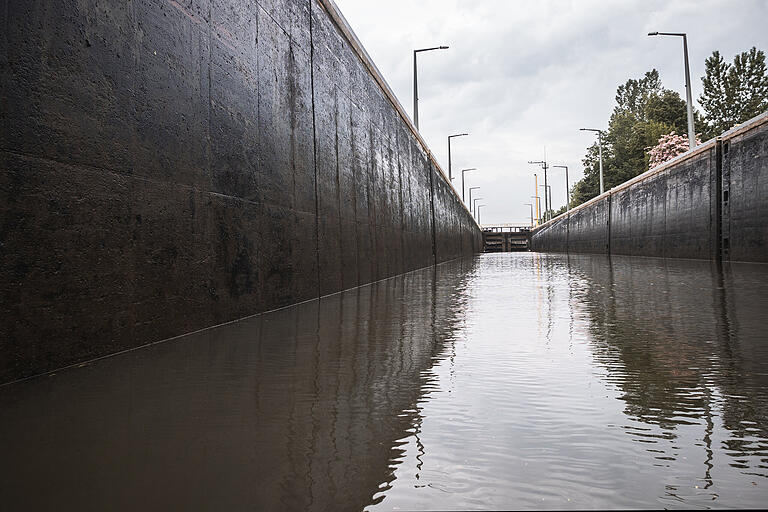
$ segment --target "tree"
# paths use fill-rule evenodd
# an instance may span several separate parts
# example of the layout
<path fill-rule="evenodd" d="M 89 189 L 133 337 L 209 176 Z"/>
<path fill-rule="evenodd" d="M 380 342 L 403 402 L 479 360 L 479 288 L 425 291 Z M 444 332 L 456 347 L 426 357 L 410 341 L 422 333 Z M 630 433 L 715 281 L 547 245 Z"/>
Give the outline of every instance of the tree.
<path fill-rule="evenodd" d="M 705 75 L 702 79 L 703 91 L 698 101 L 704 111 L 709 136 L 715 136 L 763 112 L 768 110 L 768 72 L 766 68 L 765 53 L 753 47 L 748 51 L 735 55 L 732 65 L 726 62 L 717 50 L 705 62 Z"/>
<path fill-rule="evenodd" d="M 663 88 L 657 70 L 653 69 L 638 79 L 631 79 L 617 88 L 616 97 L 616 105 L 610 119 L 603 140 L 604 183 L 606 189 L 613 187 L 647 170 L 650 162 L 645 150 L 656 145 L 662 135 L 672 132 L 682 134 L 687 133 L 687 116 L 686 103 L 676 92 Z M 599 192 L 599 163 L 597 142 L 588 148 L 583 162 L 585 169 L 585 177 L 573 187 L 572 206 L 578 205 L 596 196 Z"/>
<path fill-rule="evenodd" d="M 661 136 L 656 146 L 648 148 L 649 164 L 649 170 L 664 163 L 689 150 L 689 141 L 687 136 L 679 135 L 673 132 Z M 697 144 L 702 143 L 697 137 Z"/>

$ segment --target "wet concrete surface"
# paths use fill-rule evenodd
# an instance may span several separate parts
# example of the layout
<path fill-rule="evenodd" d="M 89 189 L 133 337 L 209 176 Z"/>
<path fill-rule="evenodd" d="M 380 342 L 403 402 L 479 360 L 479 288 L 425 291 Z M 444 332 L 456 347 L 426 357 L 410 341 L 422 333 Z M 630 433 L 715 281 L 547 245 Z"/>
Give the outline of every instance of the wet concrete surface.
<path fill-rule="evenodd" d="M 0 388 L 0 508 L 11 510 L 168 510 L 319 510 L 760 507 L 768 498 L 768 338 L 765 313 L 768 303 L 768 266 L 619 256 L 500 253 L 453 261 L 269 313 Z"/>
<path fill-rule="evenodd" d="M 532 235 L 531 247 L 538 251 L 620 254 L 638 256 L 719 259 L 768 263 L 768 112 L 699 146 L 692 153 L 666 163 L 652 171 L 615 187 L 588 204 L 578 207 L 535 230 Z"/>
<path fill-rule="evenodd" d="M 482 250 L 482 233 L 432 158 L 328 12 L 333 6 L 313 0 L 0 0 L 0 231 L 0 384 L 13 380 L 332 293 Z"/>

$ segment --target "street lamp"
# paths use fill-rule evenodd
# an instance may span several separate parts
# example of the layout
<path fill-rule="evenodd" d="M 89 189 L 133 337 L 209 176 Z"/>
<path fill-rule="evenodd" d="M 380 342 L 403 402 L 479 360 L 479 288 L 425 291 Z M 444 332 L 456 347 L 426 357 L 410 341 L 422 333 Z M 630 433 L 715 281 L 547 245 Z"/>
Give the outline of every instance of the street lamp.
<path fill-rule="evenodd" d="M 600 189 L 600 194 L 604 193 L 603 169 L 602 146 L 602 141 L 603 131 L 598 129 L 581 128 L 580 131 L 589 131 L 598 133 L 599 155 L 599 167 Z"/>
<path fill-rule="evenodd" d="M 547 185 L 539 185 L 544 188 L 545 188 L 545 194 L 544 192 L 545 200 L 545 204 L 549 203 L 549 211 L 545 210 L 545 218 L 548 214 L 549 220 L 551 220 L 552 216 L 552 207 L 551 190 L 551 186 Z"/>
<path fill-rule="evenodd" d="M 479 208 L 485 207 L 487 205 L 482 204 L 481 205 L 477 205 L 476 209 L 477 217 L 477 223 L 482 227 L 480 219 L 480 213 Z"/>
<path fill-rule="evenodd" d="M 479 198 L 475 198 L 473 202 L 474 207 L 474 211 L 476 215 L 477 213 L 477 201 L 484 199 L 481 197 Z"/>
<path fill-rule="evenodd" d="M 692 102 L 692 96 L 688 56 L 687 41 L 687 37 L 685 33 L 675 33 L 653 32 L 649 32 L 647 36 L 655 36 L 659 35 L 664 36 L 678 36 L 683 38 L 684 61 L 685 69 L 687 108 L 688 131 L 689 145 L 690 149 L 694 149 L 696 145 L 694 122 Z"/>
<path fill-rule="evenodd" d="M 529 197 L 535 199 L 536 218 L 537 223 L 541 223 L 540 212 L 540 199 L 538 195 L 534 195 L 536 196 L 531 196 Z"/>
<path fill-rule="evenodd" d="M 554 165 L 551 167 L 560 168 L 564 168 L 565 170 L 566 184 L 566 211 L 570 211 L 570 192 L 569 188 L 568 171 L 568 167 L 564 165 Z"/>
<path fill-rule="evenodd" d="M 544 172 L 544 186 L 547 187 L 547 171 L 548 167 L 546 160 L 541 161 L 529 161 L 528 164 L 538 164 L 543 166 Z M 544 216 L 546 221 L 547 213 L 549 210 L 551 205 L 549 205 L 546 192 L 547 190 L 545 187 L 545 198 L 544 196 L 545 201 Z"/>
<path fill-rule="evenodd" d="M 467 168 L 469 169 L 464 169 L 461 171 L 462 181 L 462 201 L 466 204 L 465 200 L 465 196 L 464 191 L 465 193 L 465 188 L 464 181 L 465 183 L 464 176 L 465 172 L 476 170 L 476 168 Z"/>
<path fill-rule="evenodd" d="M 418 49 L 413 51 L 413 83 L 414 89 L 413 93 L 414 109 L 414 124 L 417 130 L 419 129 L 418 102 L 418 93 L 417 70 L 417 54 L 421 52 L 436 50 L 448 49 L 448 46 L 441 46 L 437 47 Z"/>
<path fill-rule="evenodd" d="M 530 208 L 531 226 L 532 228 L 534 224 L 533 221 L 533 204 L 531 203 L 525 203 L 526 206 L 527 204 Z"/>
<path fill-rule="evenodd" d="M 469 135 L 467 133 L 464 133 L 460 134 L 452 135 L 448 136 L 448 161 L 449 179 L 453 180 L 451 168 L 452 170 L 451 163 L 451 138 L 465 136 Z"/>
<path fill-rule="evenodd" d="M 470 187 L 469 190 L 469 196 L 470 210 L 470 214 L 473 210 L 472 209 L 473 204 L 472 199 L 472 191 L 475 189 L 481 188 L 479 187 Z"/>

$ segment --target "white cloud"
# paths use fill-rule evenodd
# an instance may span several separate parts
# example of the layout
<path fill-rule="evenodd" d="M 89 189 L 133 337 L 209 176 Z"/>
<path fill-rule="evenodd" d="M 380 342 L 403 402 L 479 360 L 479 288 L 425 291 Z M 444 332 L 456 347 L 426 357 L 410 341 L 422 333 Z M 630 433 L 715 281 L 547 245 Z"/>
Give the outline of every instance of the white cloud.
<path fill-rule="evenodd" d="M 717 48 L 727 59 L 753 46 L 768 51 L 768 37 L 764 22 L 768 17 L 768 3 L 762 0 L 720 1 L 602 1 L 420 0 L 335 0 L 341 10 L 408 113 L 412 111 L 412 49 L 447 44 L 451 49 L 419 55 L 420 131 L 447 172 L 447 135 L 468 131 L 472 136 L 455 139 L 453 168 L 478 167 L 480 171 L 466 175 L 473 186 L 480 185 L 484 204 L 483 223 L 526 222 L 535 169 L 526 161 L 542 159 L 545 145 L 550 162 L 568 165 L 572 183 L 582 176 L 581 158 L 593 137 L 577 130 L 582 126 L 605 127 L 613 106 L 616 86 L 655 67 L 665 86 L 685 95 L 681 40 L 677 38 L 645 36 L 650 31 L 679 31 L 688 33 L 694 100 L 700 93 L 705 58 Z M 552 170 L 553 204 L 557 208 L 566 201 L 562 169 Z"/>

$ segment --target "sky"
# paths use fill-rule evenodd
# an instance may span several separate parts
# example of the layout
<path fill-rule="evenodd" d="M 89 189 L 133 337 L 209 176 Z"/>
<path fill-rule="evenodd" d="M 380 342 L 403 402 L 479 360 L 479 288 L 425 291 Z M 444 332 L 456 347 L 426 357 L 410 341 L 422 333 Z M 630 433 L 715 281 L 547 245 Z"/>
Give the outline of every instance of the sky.
<path fill-rule="evenodd" d="M 450 49 L 419 53 L 418 66 L 420 132 L 447 174 L 447 135 L 468 132 L 470 136 L 451 139 L 452 169 L 475 167 L 479 170 L 466 173 L 467 187 L 479 186 L 476 197 L 482 197 L 481 224 L 529 223 L 535 173 L 542 177 L 542 170 L 526 162 L 546 158 L 552 165 L 568 165 L 571 186 L 583 176 L 582 159 L 595 134 L 579 131 L 581 127 L 605 129 L 615 103 L 616 88 L 630 78 L 641 78 L 646 71 L 657 68 L 664 86 L 685 97 L 682 37 L 647 37 L 648 31 L 687 32 L 694 104 L 698 108 L 705 59 L 716 49 L 730 62 L 736 54 L 754 46 L 768 52 L 768 0 L 563 1 L 471 0 L 334 0 L 406 111 L 413 115 L 413 49 L 447 45 Z M 554 209 L 561 207 L 566 201 L 565 171 L 556 167 L 548 172 Z M 461 183 L 459 178 L 453 182 L 460 193 Z"/>

